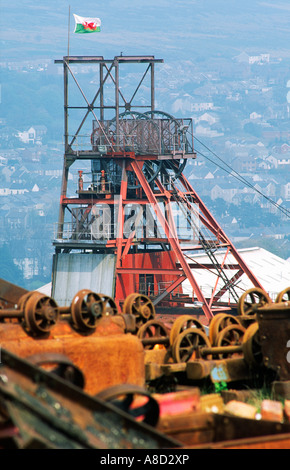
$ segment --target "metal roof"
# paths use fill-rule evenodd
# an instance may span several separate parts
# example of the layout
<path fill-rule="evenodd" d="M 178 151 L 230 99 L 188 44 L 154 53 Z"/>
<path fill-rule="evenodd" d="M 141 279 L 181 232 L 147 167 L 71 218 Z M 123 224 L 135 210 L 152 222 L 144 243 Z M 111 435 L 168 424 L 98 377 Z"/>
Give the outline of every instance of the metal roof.
<path fill-rule="evenodd" d="M 260 282 L 264 289 L 274 301 L 279 292 L 290 286 L 290 262 L 260 247 L 254 247 L 252 248 L 240 249 L 238 252 L 253 273 Z M 216 275 L 208 270 L 204 270 L 199 269 L 193 271 L 195 278 L 201 287 L 205 296 L 211 295 L 212 290 L 216 282 Z M 252 283 L 244 274 L 239 280 L 237 284 L 237 291 L 240 296 L 244 291 L 253 287 Z M 191 256 L 201 264 L 209 260 L 206 254 Z M 187 280 L 183 282 L 183 288 L 186 293 L 191 294 L 191 286 Z M 220 254 L 216 254 L 218 261 L 222 262 L 224 253 L 220 252 Z M 229 298 L 229 294 L 225 294 L 222 299 L 224 301 L 233 300 Z M 227 258 L 228 263 L 235 261 L 232 256 Z M 228 276 L 230 279 L 232 270 Z"/>

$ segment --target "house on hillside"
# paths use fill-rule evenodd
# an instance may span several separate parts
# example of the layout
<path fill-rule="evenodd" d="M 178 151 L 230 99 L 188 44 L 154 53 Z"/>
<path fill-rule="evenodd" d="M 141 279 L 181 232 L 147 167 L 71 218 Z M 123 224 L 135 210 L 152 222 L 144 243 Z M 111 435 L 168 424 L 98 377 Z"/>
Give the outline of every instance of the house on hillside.
<path fill-rule="evenodd" d="M 287 183 L 281 186 L 281 195 L 286 201 L 290 201 L 290 182 Z"/>
<path fill-rule="evenodd" d="M 210 192 L 210 196 L 212 200 L 219 199 L 219 198 L 224 200 L 228 203 L 232 203 L 233 201 L 234 196 L 239 192 L 238 188 L 229 183 L 224 183 L 222 186 L 217 184 L 213 186 L 213 187 Z"/>
<path fill-rule="evenodd" d="M 278 159 L 274 156 L 272 154 L 267 157 L 266 157 L 265 161 L 269 162 L 272 167 L 273 168 L 277 168 L 278 166 Z"/>
<path fill-rule="evenodd" d="M 34 128 L 32 127 L 28 128 L 21 132 L 20 130 L 18 133 L 18 137 L 21 141 L 22 142 L 26 144 L 34 144 L 36 139 L 36 132 Z"/>
<path fill-rule="evenodd" d="M 255 172 L 257 169 L 258 164 L 257 159 L 245 152 L 241 153 L 243 154 L 237 155 L 237 157 L 232 160 L 232 166 L 236 171 L 241 172 Z"/>
<path fill-rule="evenodd" d="M 13 182 L 12 184 L 11 182 L 10 189 L 9 187 L 10 193 L 8 194 L 15 195 L 19 194 L 24 194 L 29 192 L 25 183 Z"/>
<path fill-rule="evenodd" d="M 245 52 L 243 52 L 237 56 L 234 57 L 234 60 L 239 63 L 244 63 L 249 64 L 249 58 L 250 56 Z"/>
<path fill-rule="evenodd" d="M 194 122 L 197 123 L 205 123 L 210 126 L 218 122 L 219 119 L 217 115 L 212 113 L 205 113 L 203 114 L 197 118 L 194 118 Z"/>
<path fill-rule="evenodd" d="M 289 169 L 290 165 L 290 153 L 282 155 L 277 158 L 277 167 L 279 168 L 284 167 L 288 169 Z"/>
<path fill-rule="evenodd" d="M 43 136 L 47 133 L 47 129 L 45 126 L 37 125 L 37 126 L 26 128 L 23 132 L 19 131 L 18 133 L 18 137 L 23 143 L 28 144 L 32 144 L 41 143 L 42 141 Z"/>

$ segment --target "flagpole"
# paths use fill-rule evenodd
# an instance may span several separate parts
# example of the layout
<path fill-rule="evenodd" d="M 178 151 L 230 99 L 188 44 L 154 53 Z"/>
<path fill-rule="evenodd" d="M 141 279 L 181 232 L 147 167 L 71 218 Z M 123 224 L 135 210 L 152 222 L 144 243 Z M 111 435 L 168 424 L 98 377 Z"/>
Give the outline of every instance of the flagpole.
<path fill-rule="evenodd" d="M 69 56 L 70 50 L 69 52 L 70 44 L 70 6 L 69 4 L 69 9 L 68 24 L 68 45 L 67 49 L 68 63 L 69 61 Z"/>

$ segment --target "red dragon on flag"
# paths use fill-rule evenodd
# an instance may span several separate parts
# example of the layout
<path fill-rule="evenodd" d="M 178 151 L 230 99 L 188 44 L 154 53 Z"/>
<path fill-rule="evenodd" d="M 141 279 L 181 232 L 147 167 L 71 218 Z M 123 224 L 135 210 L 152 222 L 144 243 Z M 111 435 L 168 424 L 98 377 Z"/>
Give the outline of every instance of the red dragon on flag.
<path fill-rule="evenodd" d="M 74 33 L 81 33 L 79 34 L 85 33 L 100 32 L 101 20 L 98 18 L 81 17 L 79 16 L 74 14 L 75 22 L 75 28 Z"/>

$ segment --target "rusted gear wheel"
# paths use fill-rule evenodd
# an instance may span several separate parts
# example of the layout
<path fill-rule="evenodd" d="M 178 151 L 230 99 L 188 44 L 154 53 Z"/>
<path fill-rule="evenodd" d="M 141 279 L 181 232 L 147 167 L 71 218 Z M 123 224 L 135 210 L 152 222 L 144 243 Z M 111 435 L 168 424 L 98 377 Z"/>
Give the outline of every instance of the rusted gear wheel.
<path fill-rule="evenodd" d="M 290 287 L 287 288 L 283 290 L 279 293 L 278 294 L 275 300 L 275 303 L 285 302 L 289 302 L 290 300 Z"/>
<path fill-rule="evenodd" d="M 98 393 L 96 397 L 106 402 L 110 402 L 136 419 L 155 427 L 159 419 L 159 403 L 144 389 L 135 385 L 125 384 L 120 384 L 122 385 L 113 386 Z M 142 404 L 140 404 L 140 397 L 143 397 Z M 139 406 L 137 401 L 139 396 Z M 136 405 L 134 405 L 134 399 L 135 401 Z"/>
<path fill-rule="evenodd" d="M 242 344 L 244 335 L 246 330 L 243 326 L 239 325 L 230 324 L 219 332 L 216 338 L 216 347 L 239 346 Z M 229 353 L 225 352 L 225 353 L 218 354 L 218 358 L 221 359 L 231 357 L 237 353 Z M 237 354 L 240 355 L 243 353 L 242 352 Z"/>
<path fill-rule="evenodd" d="M 103 300 L 102 295 L 93 292 L 87 289 L 83 289 L 76 294 L 73 299 L 71 303 L 71 314 L 73 323 L 77 329 L 85 332 L 87 331 L 91 331 L 96 328 L 97 322 L 102 316 L 104 313 L 104 304 Z"/>
<path fill-rule="evenodd" d="M 228 326 L 233 325 L 240 325 L 240 321 L 233 315 L 224 313 L 219 313 L 212 318 L 209 325 L 209 339 L 212 346 L 216 346 L 217 337 L 222 330 Z"/>
<path fill-rule="evenodd" d="M 131 293 L 125 300 L 123 306 L 123 314 L 134 314 L 136 317 L 136 324 L 138 328 L 147 321 L 155 318 L 155 308 L 152 302 L 148 296 L 141 294 L 135 293 Z"/>
<path fill-rule="evenodd" d="M 181 315 L 181 316 L 177 318 L 174 322 L 170 331 L 170 344 L 173 345 L 175 341 L 175 340 L 180 333 L 189 328 L 197 328 L 201 331 L 206 334 L 206 333 L 205 329 L 201 322 L 192 316 L 188 315 Z"/>
<path fill-rule="evenodd" d="M 238 311 L 240 315 L 255 315 L 257 310 L 265 305 L 272 303 L 272 302 L 268 294 L 263 290 L 259 288 L 251 288 L 243 293 L 239 300 L 238 307 Z"/>
<path fill-rule="evenodd" d="M 178 335 L 172 347 L 172 355 L 175 362 L 178 363 L 187 362 L 191 359 L 200 358 L 199 349 L 203 347 L 211 348 L 210 342 L 206 334 L 196 328 L 192 328 L 190 327 Z"/>
<path fill-rule="evenodd" d="M 247 328 L 245 333 L 243 339 L 242 347 L 245 360 L 250 366 L 261 366 L 263 363 L 263 357 L 259 332 L 259 327 L 258 322 L 254 322 Z"/>
<path fill-rule="evenodd" d="M 146 345 L 145 343 L 144 348 L 145 349 L 153 349 L 156 344 L 159 344 L 157 339 L 164 338 L 169 338 L 169 332 L 166 326 L 160 321 L 154 320 L 154 319 L 147 322 L 139 328 L 137 335 L 137 336 L 140 340 L 145 339 L 151 339 L 156 340 L 155 344 Z"/>
<path fill-rule="evenodd" d="M 24 306 L 24 313 L 25 329 L 34 335 L 38 335 L 37 336 L 49 333 L 51 329 L 55 326 L 59 318 L 59 309 L 57 303 L 50 297 L 36 291 L 31 293 L 31 294 L 27 299 Z"/>
<path fill-rule="evenodd" d="M 118 308 L 116 303 L 112 297 L 102 294 L 101 296 L 103 300 L 104 306 L 104 312 L 109 314 L 112 315 L 117 315 L 118 313 Z"/>

